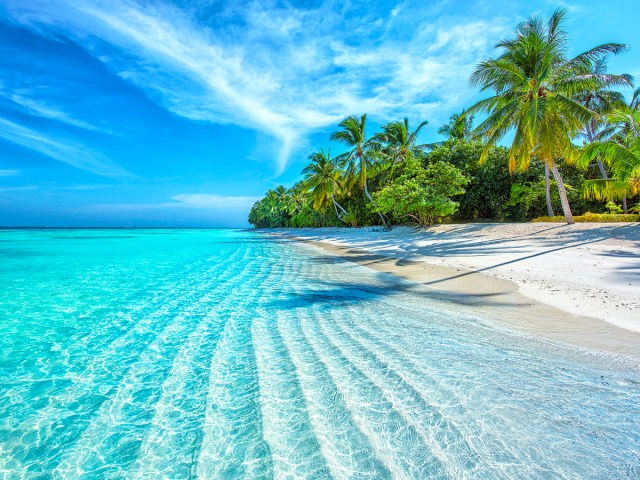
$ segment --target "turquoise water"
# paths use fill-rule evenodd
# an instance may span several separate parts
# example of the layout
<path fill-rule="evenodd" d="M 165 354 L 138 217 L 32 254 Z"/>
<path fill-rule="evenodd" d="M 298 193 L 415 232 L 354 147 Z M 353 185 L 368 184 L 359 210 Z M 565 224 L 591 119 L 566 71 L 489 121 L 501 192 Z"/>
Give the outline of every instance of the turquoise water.
<path fill-rule="evenodd" d="M 309 246 L 276 241 L 254 232 L 219 230 L 0 230 L 0 475 L 9 478 L 407 478 L 528 478 L 640 478 L 640 375 L 632 363 L 532 341 L 504 331 L 448 302 L 437 301 L 405 282 L 322 254 Z"/>

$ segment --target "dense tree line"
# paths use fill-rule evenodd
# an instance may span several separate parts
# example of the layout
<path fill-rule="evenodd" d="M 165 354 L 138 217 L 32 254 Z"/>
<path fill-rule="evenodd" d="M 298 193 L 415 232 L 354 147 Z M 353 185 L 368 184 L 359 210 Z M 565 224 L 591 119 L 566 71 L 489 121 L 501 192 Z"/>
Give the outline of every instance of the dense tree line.
<path fill-rule="evenodd" d="M 449 138 L 441 143 L 418 144 L 418 135 L 427 124 L 425 120 L 412 131 L 407 118 L 385 124 L 378 133 L 368 136 L 366 115 L 348 116 L 330 138 L 347 148 L 346 152 L 334 158 L 323 148 L 309 156 L 309 163 L 302 171 L 303 179 L 288 189 L 282 186 L 272 189 L 250 209 L 249 223 L 261 228 L 288 227 L 389 225 L 409 222 L 426 225 L 446 219 L 465 221 L 484 219 L 522 221 L 562 211 L 568 223 L 573 223 L 573 213 L 594 212 L 627 213 L 628 205 L 637 201 L 640 190 L 640 89 L 636 90 L 629 104 L 615 88 L 633 86 L 632 76 L 607 73 L 607 57 L 626 51 L 627 46 L 613 43 L 598 46 L 572 58 L 567 57 L 567 35 L 563 27 L 565 12 L 558 9 L 546 23 L 535 16 L 518 26 L 513 38 L 498 43 L 500 55 L 477 64 L 470 83 L 492 95 L 452 118 L 437 131 Z M 509 132 L 514 133 L 511 145 L 505 148 L 496 144 Z M 473 128 L 474 115 L 482 114 L 484 120 Z"/>

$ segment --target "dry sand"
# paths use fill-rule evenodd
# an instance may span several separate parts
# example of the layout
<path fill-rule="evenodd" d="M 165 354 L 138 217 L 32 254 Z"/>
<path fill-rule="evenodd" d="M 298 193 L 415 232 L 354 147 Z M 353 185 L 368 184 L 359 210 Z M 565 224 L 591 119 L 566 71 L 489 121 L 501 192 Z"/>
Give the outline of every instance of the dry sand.
<path fill-rule="evenodd" d="M 347 229 L 303 229 L 277 230 L 275 234 L 310 242 L 331 253 L 381 271 L 395 274 L 420 284 L 457 303 L 469 306 L 522 331 L 583 347 L 626 354 L 640 359 L 640 224 L 578 224 L 570 226 L 562 224 L 536 223 L 532 224 L 460 224 L 435 226 L 428 229 L 397 227 L 388 233 L 377 228 Z"/>

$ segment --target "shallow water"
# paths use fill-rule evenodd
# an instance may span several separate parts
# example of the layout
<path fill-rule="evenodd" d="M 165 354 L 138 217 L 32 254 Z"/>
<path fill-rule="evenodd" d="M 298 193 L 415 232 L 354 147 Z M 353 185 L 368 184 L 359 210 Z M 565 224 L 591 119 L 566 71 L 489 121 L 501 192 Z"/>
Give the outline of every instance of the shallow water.
<path fill-rule="evenodd" d="M 632 363 L 619 358 L 594 355 L 536 341 L 505 332 L 456 305 L 438 301 L 407 282 L 323 254 L 308 246 L 279 242 L 254 232 L 223 230 L 0 230 L 0 475 L 9 478 L 473 478 L 640 478 L 640 374 Z"/>

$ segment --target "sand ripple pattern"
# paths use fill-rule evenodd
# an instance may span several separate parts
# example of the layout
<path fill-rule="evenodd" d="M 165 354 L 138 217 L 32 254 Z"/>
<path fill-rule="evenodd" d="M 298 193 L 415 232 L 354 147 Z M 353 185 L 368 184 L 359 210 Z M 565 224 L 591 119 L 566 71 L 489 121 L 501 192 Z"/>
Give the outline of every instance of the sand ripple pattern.
<path fill-rule="evenodd" d="M 598 356 L 532 340 L 502 330 L 464 307 L 429 298 L 429 293 L 403 281 L 325 255 L 308 246 L 282 242 L 254 232 L 223 230 L 32 230 L 0 233 L 0 478 L 123 479 L 526 479 L 640 478 L 640 376 L 637 365 L 620 358 Z"/>

